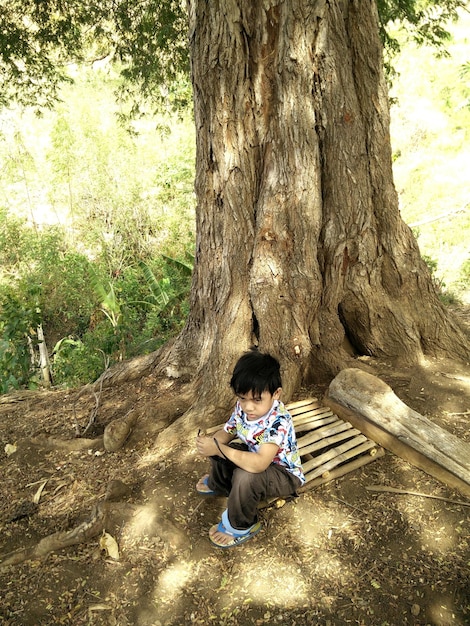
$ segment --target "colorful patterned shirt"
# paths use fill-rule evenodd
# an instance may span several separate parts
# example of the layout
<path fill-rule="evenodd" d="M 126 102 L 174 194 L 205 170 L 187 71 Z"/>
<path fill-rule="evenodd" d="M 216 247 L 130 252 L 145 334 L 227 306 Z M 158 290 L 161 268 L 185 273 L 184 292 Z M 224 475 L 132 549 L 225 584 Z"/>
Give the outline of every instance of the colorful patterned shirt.
<path fill-rule="evenodd" d="M 301 465 L 300 455 L 297 446 L 296 436 L 291 416 L 282 402 L 275 400 L 271 409 L 267 414 L 257 420 L 250 421 L 242 410 L 239 401 L 236 405 L 234 411 L 224 427 L 226 432 L 237 437 L 248 446 L 249 451 L 256 452 L 261 444 L 268 443 L 275 443 L 278 447 L 278 451 L 272 462 L 280 465 L 300 479 L 303 485 L 305 479 Z"/>

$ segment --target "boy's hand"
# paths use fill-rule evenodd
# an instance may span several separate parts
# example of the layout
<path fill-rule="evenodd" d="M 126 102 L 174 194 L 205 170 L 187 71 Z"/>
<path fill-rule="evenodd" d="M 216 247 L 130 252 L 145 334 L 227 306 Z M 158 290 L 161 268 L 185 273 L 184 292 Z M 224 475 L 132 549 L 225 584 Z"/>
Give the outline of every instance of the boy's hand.
<path fill-rule="evenodd" d="M 216 444 L 213 438 L 201 435 L 198 435 L 196 439 L 196 445 L 198 453 L 205 457 L 214 456 L 218 454 L 218 449 Z"/>

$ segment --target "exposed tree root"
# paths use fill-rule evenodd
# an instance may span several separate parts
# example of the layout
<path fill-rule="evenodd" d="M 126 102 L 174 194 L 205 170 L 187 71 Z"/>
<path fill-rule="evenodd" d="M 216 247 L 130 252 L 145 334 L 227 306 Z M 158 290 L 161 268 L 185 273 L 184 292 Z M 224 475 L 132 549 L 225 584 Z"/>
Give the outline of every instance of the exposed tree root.
<path fill-rule="evenodd" d="M 120 499 L 129 493 L 129 488 L 120 481 L 114 480 L 108 483 L 106 493 L 103 501 L 95 505 L 92 509 L 90 517 L 71 530 L 56 532 L 42 539 L 35 545 L 12 552 L 0 558 L 0 570 L 12 565 L 16 565 L 28 560 L 33 560 L 43 558 L 52 552 L 88 541 L 102 532 L 106 528 L 108 521 L 108 516 L 113 505 L 112 502 Z"/>

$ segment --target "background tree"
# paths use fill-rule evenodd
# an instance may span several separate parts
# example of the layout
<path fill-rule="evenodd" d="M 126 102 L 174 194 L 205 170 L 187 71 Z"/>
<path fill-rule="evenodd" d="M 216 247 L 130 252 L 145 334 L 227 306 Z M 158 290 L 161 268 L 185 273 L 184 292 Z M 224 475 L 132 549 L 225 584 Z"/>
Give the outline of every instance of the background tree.
<path fill-rule="evenodd" d="M 200 395 L 198 414 L 204 408 L 207 420 L 216 408 L 211 398 L 216 394 L 219 404 L 229 400 L 226 377 L 239 353 L 254 343 L 280 357 L 287 399 L 302 382 L 330 376 L 349 363 L 354 353 L 415 362 L 424 354 L 449 354 L 466 357 L 469 343 L 439 301 L 411 232 L 400 218 L 392 176 L 388 108 L 376 3 L 372 2 L 327 3 L 298 0 L 294 3 L 233 1 L 209 4 L 195 0 L 188 3 L 190 52 L 197 137 L 196 190 L 198 200 L 196 258 L 188 322 L 176 341 L 146 362 L 168 376 L 192 380 Z M 91 31 L 96 47 L 125 61 L 123 73 L 149 93 L 155 79 L 176 78 L 187 58 L 180 32 L 185 17 L 180 4 L 149 2 L 138 7 L 124 2 L 99 8 L 85 17 L 81 3 L 68 16 L 53 13 L 53 3 L 39 4 L 29 16 L 57 46 L 45 47 L 46 69 L 53 67 L 52 55 L 81 49 Z M 22 2 L 10 4 L 4 31 L 26 36 L 18 21 Z M 103 47 L 111 32 L 115 36 L 113 49 Z M 380 3 L 391 18 L 395 3 Z M 64 38 L 58 36 L 76 23 L 81 26 Z M 445 2 L 448 11 L 453 12 L 460 3 Z M 19 65 L 7 55 L 13 73 Z M 25 49 L 22 55 L 28 69 L 29 56 Z M 430 3 L 425 6 L 436 11 L 441 5 Z M 33 28 L 27 37 L 39 37 Z M 408 3 L 414 12 L 419 3 Z"/>

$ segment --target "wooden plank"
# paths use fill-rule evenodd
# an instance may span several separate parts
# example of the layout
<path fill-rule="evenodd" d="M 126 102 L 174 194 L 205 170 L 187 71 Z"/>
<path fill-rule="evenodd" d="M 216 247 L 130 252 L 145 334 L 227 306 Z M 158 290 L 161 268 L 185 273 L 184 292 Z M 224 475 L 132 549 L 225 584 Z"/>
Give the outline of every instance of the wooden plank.
<path fill-rule="evenodd" d="M 335 421 L 332 423 L 304 435 L 297 439 L 298 448 L 301 448 L 311 443 L 316 442 L 325 437 L 331 436 L 343 431 L 352 429 L 352 425 L 349 423 L 339 419 L 340 418 L 335 417 Z"/>
<path fill-rule="evenodd" d="M 290 403 L 285 406 L 292 415 L 296 414 L 300 411 L 304 410 L 305 407 L 311 405 L 314 407 L 320 406 L 319 400 L 316 398 L 309 398 Z"/>
<path fill-rule="evenodd" d="M 324 401 L 339 417 L 350 422 L 359 430 L 385 448 L 467 496 L 470 496 L 470 444 L 464 442 L 413 410 L 401 401 L 389 386 L 378 378 L 358 369 L 350 368 L 340 372 L 330 384 L 328 394 Z"/>
<path fill-rule="evenodd" d="M 306 482 L 318 476 L 328 477 L 331 469 L 343 463 L 354 456 L 359 456 L 368 451 L 377 447 L 375 443 L 364 436 L 361 444 L 345 451 L 341 454 L 335 456 L 320 466 L 312 468 L 308 465 L 310 461 L 305 464 L 304 471 Z"/>
<path fill-rule="evenodd" d="M 304 412 L 300 414 L 295 415 L 292 417 L 294 424 L 299 424 L 305 421 L 313 420 L 317 417 L 319 419 L 324 416 L 332 415 L 332 411 L 327 407 L 318 407 L 318 408 Z"/>
<path fill-rule="evenodd" d="M 336 415 L 331 414 L 331 416 L 329 417 L 299 425 L 294 424 L 295 430 L 297 434 L 301 433 L 310 432 L 315 429 L 319 430 L 321 426 L 322 427 L 341 421 Z"/>
<path fill-rule="evenodd" d="M 354 436 L 360 434 L 359 430 L 350 428 L 350 429 L 330 437 L 326 436 L 312 443 L 299 445 L 299 450 L 301 457 L 329 446 L 331 446 L 339 442 Z"/>
<path fill-rule="evenodd" d="M 303 470 L 306 475 L 311 469 L 316 468 L 337 457 L 343 453 L 365 442 L 367 438 L 361 434 L 335 448 L 324 453 L 302 464 Z M 376 445 L 373 441 L 372 446 Z"/>
<path fill-rule="evenodd" d="M 358 469 L 362 467 L 376 459 L 383 457 L 385 453 L 385 451 L 382 447 L 375 449 L 371 449 L 370 454 L 364 454 L 349 462 L 332 469 L 326 476 L 319 476 L 315 478 L 308 478 L 302 487 L 298 491 L 299 494 L 341 477 L 350 472 Z"/>

